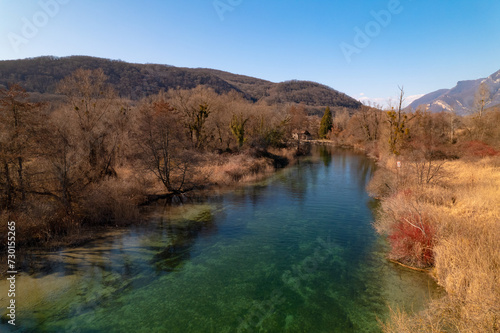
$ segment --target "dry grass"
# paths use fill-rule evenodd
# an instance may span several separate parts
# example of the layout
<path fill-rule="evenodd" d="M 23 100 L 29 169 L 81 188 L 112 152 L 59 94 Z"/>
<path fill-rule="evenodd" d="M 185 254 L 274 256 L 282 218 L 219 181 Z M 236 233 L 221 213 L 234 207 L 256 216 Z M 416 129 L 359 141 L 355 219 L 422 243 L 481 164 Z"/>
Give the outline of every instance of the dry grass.
<path fill-rule="evenodd" d="M 386 332 L 500 332 L 500 164 L 497 156 L 480 160 L 458 161 L 447 162 L 443 167 L 446 177 L 439 184 L 419 186 L 407 182 L 404 190 L 400 189 L 383 200 L 383 211 L 377 223 L 377 229 L 381 232 L 388 232 L 395 220 L 393 216 L 418 207 L 420 211 L 431 217 L 436 230 L 436 236 L 434 250 L 435 266 L 433 273 L 437 281 L 447 291 L 447 296 L 430 304 L 428 310 L 415 315 L 410 315 L 395 311 L 390 322 L 383 327 Z"/>
<path fill-rule="evenodd" d="M 198 168 L 198 177 L 206 179 L 205 183 L 220 185 L 231 185 L 237 183 L 243 183 L 257 180 L 272 174 L 275 170 L 271 162 L 265 158 L 257 158 L 245 153 L 234 155 L 215 155 L 211 157 L 209 161 Z"/>
<path fill-rule="evenodd" d="M 398 309 L 395 310 L 391 309 L 391 319 L 389 323 L 385 323 L 381 322 L 381 325 L 384 332 L 389 333 L 415 333 L 419 332 L 438 333 L 442 333 L 443 322 L 435 319 L 444 315 L 440 311 L 439 315 L 433 314 L 427 310 L 415 316 L 410 315 Z"/>

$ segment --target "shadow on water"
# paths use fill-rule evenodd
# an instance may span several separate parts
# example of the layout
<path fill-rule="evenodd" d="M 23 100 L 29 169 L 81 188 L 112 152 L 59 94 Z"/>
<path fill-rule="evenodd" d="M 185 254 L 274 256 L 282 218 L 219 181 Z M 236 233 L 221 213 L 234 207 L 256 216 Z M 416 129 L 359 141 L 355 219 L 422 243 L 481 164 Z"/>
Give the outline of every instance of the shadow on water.
<path fill-rule="evenodd" d="M 170 272 L 182 267 L 183 262 L 191 258 L 191 250 L 199 236 L 213 234 L 217 232 L 214 216 L 210 210 L 202 211 L 195 219 L 187 220 L 175 224 L 162 218 L 159 226 L 164 226 L 169 237 L 169 244 L 162 250 L 154 256 L 151 262 L 157 270 L 162 271 Z"/>

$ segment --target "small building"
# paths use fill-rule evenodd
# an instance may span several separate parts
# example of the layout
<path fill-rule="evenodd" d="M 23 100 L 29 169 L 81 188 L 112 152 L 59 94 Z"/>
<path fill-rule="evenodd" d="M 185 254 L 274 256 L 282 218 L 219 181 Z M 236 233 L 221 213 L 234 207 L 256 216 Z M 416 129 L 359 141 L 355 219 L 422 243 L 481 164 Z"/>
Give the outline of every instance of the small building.
<path fill-rule="evenodd" d="M 293 132 L 292 137 L 295 140 L 303 141 L 304 140 L 311 140 L 312 137 L 310 133 L 306 130 L 302 131 L 299 131 Z"/>

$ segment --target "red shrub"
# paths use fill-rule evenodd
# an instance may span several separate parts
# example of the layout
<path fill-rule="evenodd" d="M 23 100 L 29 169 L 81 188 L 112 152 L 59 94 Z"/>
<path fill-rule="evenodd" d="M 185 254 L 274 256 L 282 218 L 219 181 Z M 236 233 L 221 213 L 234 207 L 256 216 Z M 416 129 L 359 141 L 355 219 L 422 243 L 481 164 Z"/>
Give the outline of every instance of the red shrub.
<path fill-rule="evenodd" d="M 434 243 L 434 228 L 431 226 L 426 218 L 415 213 L 412 213 L 401 218 L 395 225 L 393 230 L 389 236 L 389 241 L 391 245 L 391 252 L 390 256 L 394 259 L 406 264 L 418 267 L 428 267 L 433 265 L 434 261 L 433 247 Z"/>
<path fill-rule="evenodd" d="M 413 193 L 412 189 L 406 188 L 401 190 L 398 193 L 398 195 L 402 195 L 403 197 L 407 199 L 412 197 Z"/>
<path fill-rule="evenodd" d="M 462 143 L 461 148 L 467 156 L 484 157 L 500 155 L 500 152 L 495 150 L 494 148 L 485 143 L 481 141 L 469 141 L 469 142 Z"/>

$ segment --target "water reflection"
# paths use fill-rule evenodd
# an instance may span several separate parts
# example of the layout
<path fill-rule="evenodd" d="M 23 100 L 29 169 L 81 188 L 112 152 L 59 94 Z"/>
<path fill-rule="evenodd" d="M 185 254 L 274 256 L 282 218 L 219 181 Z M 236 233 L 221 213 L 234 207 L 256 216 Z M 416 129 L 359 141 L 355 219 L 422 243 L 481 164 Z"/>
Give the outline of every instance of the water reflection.
<path fill-rule="evenodd" d="M 316 183 L 317 179 L 317 169 L 314 164 L 312 160 L 308 158 L 309 159 L 304 159 L 298 162 L 297 166 L 292 170 L 283 173 L 278 179 L 279 184 L 283 185 L 283 193 L 289 196 L 292 202 L 303 203 L 306 198 L 308 188 L 310 184 Z"/>
<path fill-rule="evenodd" d="M 322 159 L 325 166 L 325 167 L 329 167 L 331 163 L 332 159 L 332 147 L 325 145 L 323 145 L 319 147 L 319 152 L 321 159 Z"/>

